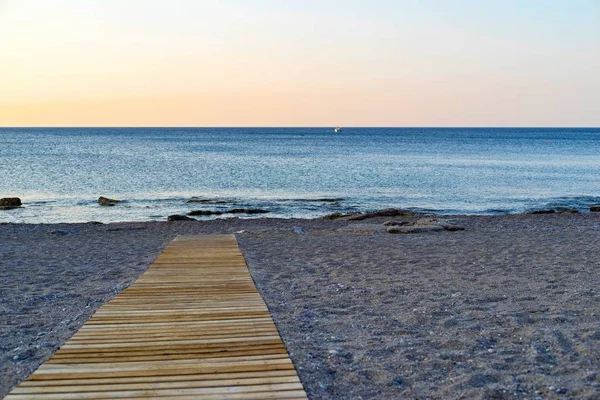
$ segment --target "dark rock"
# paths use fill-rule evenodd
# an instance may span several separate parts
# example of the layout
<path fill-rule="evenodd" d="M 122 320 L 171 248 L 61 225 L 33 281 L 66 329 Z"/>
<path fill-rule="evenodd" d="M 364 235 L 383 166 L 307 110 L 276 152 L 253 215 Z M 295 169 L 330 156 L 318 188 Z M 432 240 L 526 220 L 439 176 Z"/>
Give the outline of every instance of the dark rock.
<path fill-rule="evenodd" d="M 466 229 L 464 227 L 450 224 L 440 224 L 443 228 L 444 229 L 448 231 L 462 231 Z"/>
<path fill-rule="evenodd" d="M 228 211 L 227 212 L 227 213 L 234 214 L 258 214 L 269 213 L 269 211 L 268 210 L 258 209 L 232 209 Z"/>
<path fill-rule="evenodd" d="M 432 218 L 421 218 L 414 222 L 412 225 L 417 226 L 423 226 L 436 225 L 440 222 L 436 219 Z"/>
<path fill-rule="evenodd" d="M 121 201 L 104 197 L 103 198 L 102 196 L 98 198 L 98 202 L 100 206 L 114 206 Z"/>
<path fill-rule="evenodd" d="M 565 207 L 558 207 L 554 209 L 557 213 L 566 214 L 576 214 L 580 212 L 576 209 L 569 208 Z"/>
<path fill-rule="evenodd" d="M 556 213 L 556 211 L 552 209 L 544 209 L 542 210 L 534 210 L 526 212 L 525 214 L 529 214 L 533 215 L 540 214 L 552 214 Z"/>
<path fill-rule="evenodd" d="M 26 351 L 14 356 L 12 359 L 14 360 L 12 361 L 21 361 L 26 360 L 34 356 L 35 356 L 35 351 L 31 349 L 27 350 Z"/>
<path fill-rule="evenodd" d="M 103 225 L 103 223 L 98 221 L 91 221 L 87 223 L 90 223 L 88 224 L 95 225 Z"/>
<path fill-rule="evenodd" d="M 48 234 L 60 236 L 64 236 L 68 235 L 68 232 L 63 230 L 51 230 Z"/>
<path fill-rule="evenodd" d="M 349 214 L 345 214 L 339 213 L 336 212 L 336 213 L 329 214 L 322 217 L 321 218 L 321 219 L 328 220 L 333 220 L 349 216 Z"/>
<path fill-rule="evenodd" d="M 410 223 L 407 221 L 401 221 L 389 220 L 383 223 L 384 226 L 402 226 L 407 225 Z"/>
<path fill-rule="evenodd" d="M 348 220 L 353 220 L 358 221 L 370 218 L 381 217 L 386 217 L 407 216 L 411 216 L 414 214 L 410 211 L 401 209 L 388 208 L 388 209 L 379 210 L 371 212 L 364 213 L 349 217 Z"/>
<path fill-rule="evenodd" d="M 21 207 L 22 203 L 20 199 L 15 197 L 16 198 L 4 198 L 0 199 L 0 210 L 8 210 L 17 208 Z"/>
<path fill-rule="evenodd" d="M 204 216 L 217 215 L 221 215 L 222 213 L 221 211 L 201 210 L 195 210 L 187 213 L 187 215 L 192 216 Z"/>
<path fill-rule="evenodd" d="M 433 232 L 445 230 L 442 226 L 438 225 L 411 225 L 409 226 L 390 226 L 386 229 L 388 233 L 397 234 L 422 233 L 427 232 Z"/>
<path fill-rule="evenodd" d="M 168 222 L 169 221 L 196 221 L 195 219 L 187 217 L 188 216 L 182 215 L 171 215 L 167 217 Z"/>
<path fill-rule="evenodd" d="M 590 211 L 593 212 L 600 212 L 600 205 L 593 205 L 590 207 Z"/>

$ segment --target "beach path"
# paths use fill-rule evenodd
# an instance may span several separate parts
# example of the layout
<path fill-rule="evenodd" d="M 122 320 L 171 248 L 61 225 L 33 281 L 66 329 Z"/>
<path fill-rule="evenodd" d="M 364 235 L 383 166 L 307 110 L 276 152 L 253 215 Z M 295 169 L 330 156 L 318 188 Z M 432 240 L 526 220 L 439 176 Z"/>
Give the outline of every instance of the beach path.
<path fill-rule="evenodd" d="M 203 236 L 181 236 L 175 239 L 136 282 L 103 306 L 43 365 L 9 394 L 5 399 L 119 399 L 123 398 L 230 399 L 307 399 L 306 394 L 265 304 L 254 284 L 234 235 L 207 235 Z"/>

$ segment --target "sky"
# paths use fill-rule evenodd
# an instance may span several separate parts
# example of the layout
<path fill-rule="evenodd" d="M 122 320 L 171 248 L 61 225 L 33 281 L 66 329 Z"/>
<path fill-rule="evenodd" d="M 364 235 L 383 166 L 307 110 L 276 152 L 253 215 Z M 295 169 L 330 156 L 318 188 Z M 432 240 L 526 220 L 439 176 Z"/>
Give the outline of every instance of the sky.
<path fill-rule="evenodd" d="M 411 1 L 389 0 L 250 0 L 170 0 L 0 0 L 0 126 L 435 126 L 600 126 L 600 0 Z"/>

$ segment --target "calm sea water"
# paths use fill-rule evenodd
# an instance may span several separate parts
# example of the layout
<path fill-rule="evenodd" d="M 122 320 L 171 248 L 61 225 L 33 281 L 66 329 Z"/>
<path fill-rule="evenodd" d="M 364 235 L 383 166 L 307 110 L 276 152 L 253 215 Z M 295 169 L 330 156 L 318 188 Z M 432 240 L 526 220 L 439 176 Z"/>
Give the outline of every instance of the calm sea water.
<path fill-rule="evenodd" d="M 545 207 L 571 207 L 583 210 L 600 201 L 600 129 L 474 129 L 348 128 L 337 134 L 330 128 L 172 129 L 16 129 L 0 128 L 0 197 L 18 196 L 24 200 L 24 208 L 0 212 L 0 222 L 56 222 L 164 220 L 167 215 L 199 209 L 216 210 L 253 207 L 267 209 L 272 217 L 313 217 L 329 213 L 396 207 L 443 213 L 479 214 L 510 213 Z M 95 200 L 101 195 L 126 201 L 115 207 L 100 207 Z M 185 202 L 192 197 L 229 202 L 225 204 L 189 204 Z"/>

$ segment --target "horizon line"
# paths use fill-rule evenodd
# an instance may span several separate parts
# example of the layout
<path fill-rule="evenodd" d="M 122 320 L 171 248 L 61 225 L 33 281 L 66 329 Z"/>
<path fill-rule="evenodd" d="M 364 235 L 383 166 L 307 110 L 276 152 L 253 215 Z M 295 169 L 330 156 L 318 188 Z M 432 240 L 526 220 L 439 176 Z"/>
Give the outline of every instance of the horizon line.
<path fill-rule="evenodd" d="M 280 126 L 224 126 L 220 125 L 210 126 L 193 126 L 189 125 L 173 126 L 168 126 L 163 126 L 0 126 L 0 129 L 326 129 L 339 127 L 343 129 L 600 129 L 600 126 L 502 126 L 460 126 L 456 125 L 444 126 L 345 126 L 341 125 L 305 126 L 284 125 Z"/>

